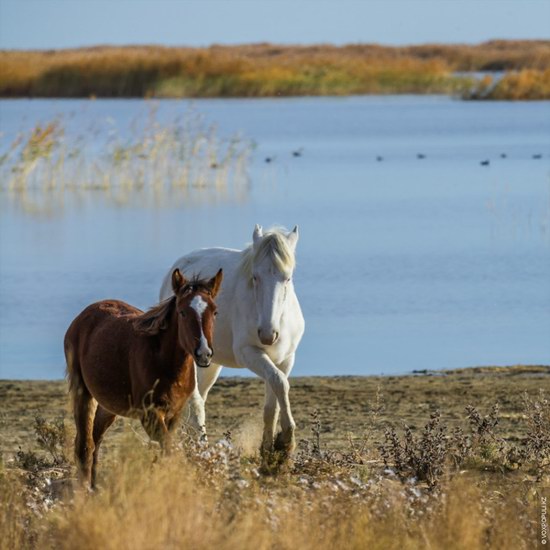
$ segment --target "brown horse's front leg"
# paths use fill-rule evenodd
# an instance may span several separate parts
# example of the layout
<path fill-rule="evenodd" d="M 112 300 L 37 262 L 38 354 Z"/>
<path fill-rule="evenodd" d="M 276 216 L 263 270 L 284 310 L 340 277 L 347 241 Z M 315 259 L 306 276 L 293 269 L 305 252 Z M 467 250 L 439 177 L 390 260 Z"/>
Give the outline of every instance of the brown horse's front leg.
<path fill-rule="evenodd" d="M 142 424 L 146 432 L 152 441 L 158 441 L 164 454 L 169 454 L 170 450 L 170 433 L 166 424 L 165 419 L 166 415 L 164 411 L 153 408 L 145 412 L 142 418 Z"/>

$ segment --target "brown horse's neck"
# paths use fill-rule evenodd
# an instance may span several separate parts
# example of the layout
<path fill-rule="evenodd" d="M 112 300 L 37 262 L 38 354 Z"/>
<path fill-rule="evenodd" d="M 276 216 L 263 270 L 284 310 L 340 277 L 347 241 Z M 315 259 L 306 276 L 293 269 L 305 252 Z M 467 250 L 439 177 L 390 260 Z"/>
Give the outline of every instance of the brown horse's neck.
<path fill-rule="evenodd" d="M 162 374 L 170 378 L 176 379 L 184 375 L 187 368 L 191 367 L 193 363 L 193 357 L 183 349 L 179 341 L 177 312 L 175 306 L 170 315 L 170 319 L 165 330 L 161 331 L 158 336 L 159 346 L 159 366 L 162 370 Z"/>

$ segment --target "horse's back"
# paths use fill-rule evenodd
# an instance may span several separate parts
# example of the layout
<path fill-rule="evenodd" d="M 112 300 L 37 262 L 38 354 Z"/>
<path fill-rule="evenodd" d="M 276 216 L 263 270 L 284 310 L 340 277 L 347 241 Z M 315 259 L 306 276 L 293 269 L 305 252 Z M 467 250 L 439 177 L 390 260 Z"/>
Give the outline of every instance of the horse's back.
<path fill-rule="evenodd" d="M 124 302 L 117 300 L 104 300 L 92 304 L 86 307 L 73 321 L 66 332 L 65 339 L 65 343 L 71 343 L 72 340 L 77 339 L 85 334 L 89 334 L 99 327 L 107 323 L 109 324 L 113 323 L 126 322 L 143 312 L 140 310 Z"/>
<path fill-rule="evenodd" d="M 124 302 L 116 300 L 104 300 L 87 306 L 73 321 L 66 332 L 64 342 L 66 359 L 76 360 L 81 364 L 84 355 L 93 349 L 99 354 L 104 347 L 122 346 L 124 341 L 133 330 L 131 323 L 134 318 L 143 312 L 138 309 Z"/>

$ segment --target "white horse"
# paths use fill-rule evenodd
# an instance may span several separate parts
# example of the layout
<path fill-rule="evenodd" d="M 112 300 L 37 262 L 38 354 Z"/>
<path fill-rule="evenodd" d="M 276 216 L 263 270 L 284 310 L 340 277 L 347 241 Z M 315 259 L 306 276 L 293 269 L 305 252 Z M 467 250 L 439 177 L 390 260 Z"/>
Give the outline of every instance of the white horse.
<path fill-rule="evenodd" d="M 296 350 L 304 331 L 304 321 L 298 300 L 293 287 L 292 277 L 295 266 L 295 250 L 298 239 L 297 225 L 291 233 L 276 227 L 265 232 L 257 224 L 253 233 L 253 243 L 243 250 L 220 248 L 210 248 L 194 251 L 176 261 L 165 277 L 160 293 L 161 301 L 172 294 L 170 275 L 178 267 L 187 279 L 195 276 L 208 277 L 223 268 L 224 282 L 216 300 L 218 314 L 214 331 L 212 364 L 207 368 L 197 368 L 197 384 L 190 401 L 191 424 L 205 435 L 205 401 L 223 366 L 235 368 L 248 368 L 265 381 L 264 429 L 261 448 L 262 456 L 267 457 L 275 450 L 280 452 L 283 459 L 294 449 L 295 423 L 290 409 L 288 376 L 294 364 Z M 281 431 L 275 438 L 275 432 L 280 411 Z"/>

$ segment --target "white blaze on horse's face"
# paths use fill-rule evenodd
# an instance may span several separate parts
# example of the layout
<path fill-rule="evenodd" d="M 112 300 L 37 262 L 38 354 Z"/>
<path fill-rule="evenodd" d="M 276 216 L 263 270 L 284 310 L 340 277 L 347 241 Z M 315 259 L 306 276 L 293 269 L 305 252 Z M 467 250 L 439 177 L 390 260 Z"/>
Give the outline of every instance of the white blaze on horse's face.
<path fill-rule="evenodd" d="M 189 305 L 197 314 L 199 325 L 201 328 L 199 344 L 194 352 L 195 361 L 199 367 L 208 367 L 213 353 L 212 349 L 209 347 L 208 342 L 204 334 L 203 325 L 203 315 L 208 306 L 205 300 L 201 296 L 197 295 L 191 301 Z"/>
<path fill-rule="evenodd" d="M 260 261 L 256 261 L 253 266 L 252 277 L 257 313 L 257 333 L 262 345 L 272 345 L 279 339 L 282 315 L 288 287 L 291 283 L 292 274 L 291 270 L 280 271 L 273 263 L 269 257 L 265 257 Z M 287 242 L 292 251 L 294 251 L 298 238 L 297 226 L 292 232 L 287 235 Z M 263 236 L 261 226 L 256 226 L 253 237 L 253 246 L 258 247 Z"/>

